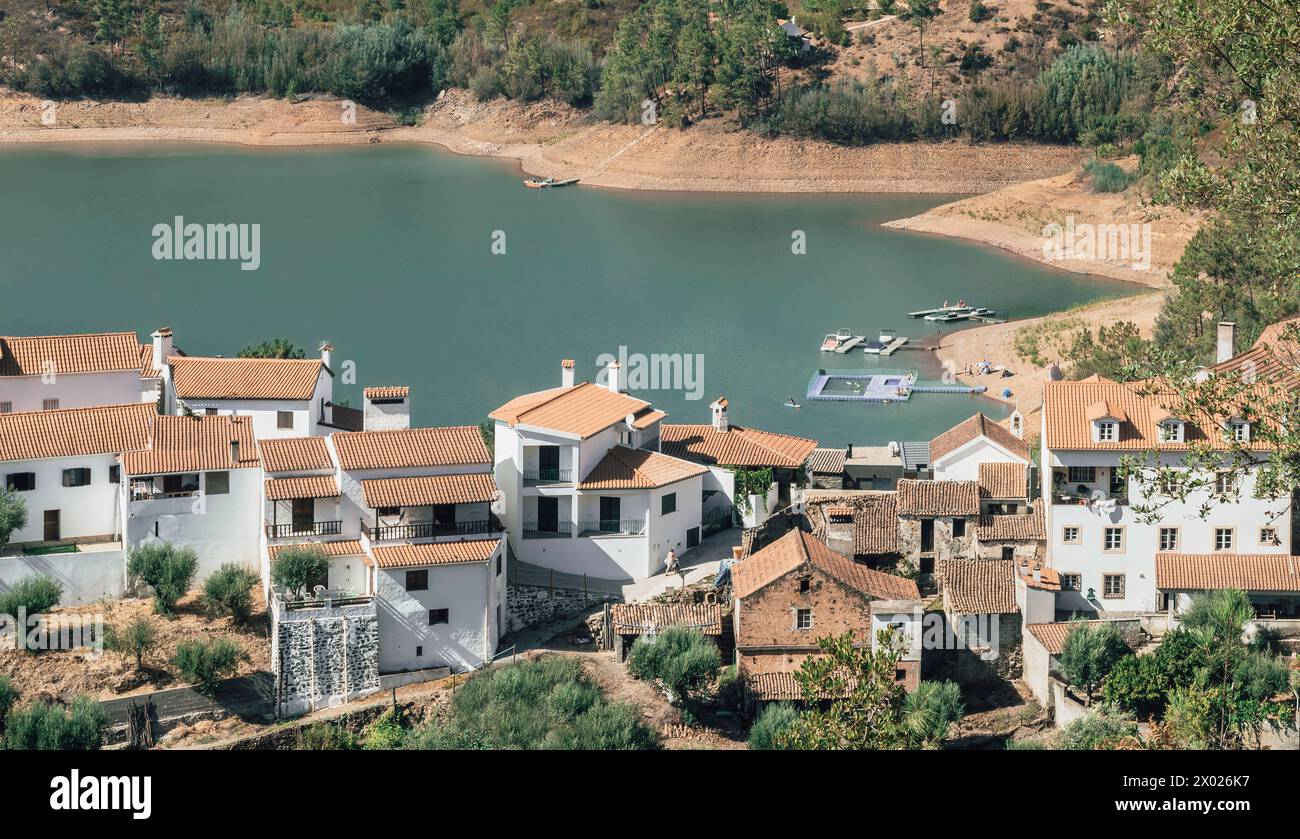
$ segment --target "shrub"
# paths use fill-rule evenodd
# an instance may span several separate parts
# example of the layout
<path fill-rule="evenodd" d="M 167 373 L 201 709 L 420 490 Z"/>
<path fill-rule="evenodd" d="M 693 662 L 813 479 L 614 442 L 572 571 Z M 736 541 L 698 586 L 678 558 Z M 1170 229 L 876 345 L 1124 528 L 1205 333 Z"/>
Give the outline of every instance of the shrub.
<path fill-rule="evenodd" d="M 908 693 L 903 700 L 902 721 L 911 748 L 938 748 L 946 737 L 952 724 L 964 716 L 964 706 L 961 700 L 961 692 L 957 684 L 951 681 L 936 682 L 932 681 L 922 681 L 914 692 Z"/>
<path fill-rule="evenodd" d="M 402 748 L 408 734 L 391 708 L 366 727 L 363 740 L 365 750 L 392 750 Z"/>
<path fill-rule="evenodd" d="M 213 613 L 219 615 L 229 615 L 238 624 L 246 623 L 252 611 L 251 589 L 259 580 L 258 575 L 250 569 L 236 563 L 226 563 L 205 579 L 203 587 L 203 604 Z"/>
<path fill-rule="evenodd" d="M 137 670 L 142 669 L 145 656 L 154 649 L 157 643 L 157 632 L 152 622 L 146 617 L 142 615 L 136 617 L 120 628 L 111 625 L 106 628 L 105 647 L 109 650 L 134 659 Z"/>
<path fill-rule="evenodd" d="M 271 579 L 273 584 L 283 589 L 292 597 L 308 597 L 309 587 L 328 577 L 329 559 L 320 549 L 308 547 L 289 547 L 279 552 L 271 566 Z"/>
<path fill-rule="evenodd" d="M 1061 732 L 1060 748 L 1064 750 L 1089 750 L 1112 749 L 1121 738 L 1136 734 L 1137 728 L 1133 721 L 1115 706 L 1101 705 L 1088 711 L 1085 715 L 1067 724 Z"/>
<path fill-rule="evenodd" d="M 4 484 L 0 482 L 0 545 L 7 544 L 10 537 L 14 531 L 26 526 L 28 517 L 26 503 L 20 494 L 7 488 Z"/>
<path fill-rule="evenodd" d="M 988 19 L 993 15 L 993 11 L 978 0 L 976 0 L 970 4 L 969 13 L 969 20 L 977 23 L 982 22 Z"/>
<path fill-rule="evenodd" d="M 7 717 L 20 695 L 9 676 L 0 674 L 0 744 L 2 746 Z"/>
<path fill-rule="evenodd" d="M 1021 739 L 1010 739 L 1004 742 L 1004 750 L 1013 751 L 1031 751 L 1046 750 L 1047 746 L 1042 742 L 1037 740 Z"/>
<path fill-rule="evenodd" d="M 592 751 L 601 750 L 644 750 L 654 748 L 656 743 L 654 734 L 643 723 L 638 708 L 628 703 L 610 703 L 598 702 L 573 718 L 570 725 L 558 727 L 549 732 L 542 745 L 543 749 Z"/>
<path fill-rule="evenodd" d="M 763 710 L 750 728 L 748 742 L 751 749 L 760 750 L 776 750 L 784 748 L 782 744 L 782 734 L 799 717 L 799 711 L 792 703 L 769 703 Z"/>
<path fill-rule="evenodd" d="M 227 638 L 185 640 L 178 644 L 173 661 L 183 679 L 194 684 L 199 691 L 210 695 L 214 693 L 221 680 L 235 674 L 244 655 L 236 643 Z"/>
<path fill-rule="evenodd" d="M 1084 691 L 1086 702 L 1090 703 L 1092 693 L 1103 681 L 1118 661 L 1129 652 L 1114 624 L 1091 625 L 1082 621 L 1071 627 L 1064 642 L 1060 659 L 1063 672 L 1072 685 Z"/>
<path fill-rule="evenodd" d="M 300 729 L 295 739 L 293 750 L 322 751 L 335 751 L 356 750 L 360 748 L 356 737 L 349 731 L 341 726 L 329 723 L 318 723 Z"/>
<path fill-rule="evenodd" d="M 5 725 L 5 748 L 11 750 L 96 750 L 101 748 L 107 717 L 100 704 L 87 696 L 77 696 L 66 713 L 61 707 L 44 703 L 35 703 L 10 714 Z"/>
<path fill-rule="evenodd" d="M 1094 159 L 1087 162 L 1084 167 L 1084 172 L 1092 177 L 1092 188 L 1094 192 L 1109 193 L 1118 193 L 1127 188 L 1130 182 L 1130 176 L 1120 167 L 1114 163 L 1101 161 Z"/>
<path fill-rule="evenodd" d="M 637 639 L 628 657 L 628 669 L 635 677 L 646 680 L 658 679 L 670 692 L 674 701 L 686 701 L 709 685 L 717 674 L 721 661 L 717 646 L 696 629 L 682 626 L 669 627 L 649 641 L 642 637 Z"/>
<path fill-rule="evenodd" d="M 28 616 L 46 613 L 57 605 L 62 595 L 63 587 L 59 582 L 48 576 L 33 576 L 22 579 L 0 594 L 0 615 L 7 615 L 16 619 L 21 609 Z"/>
<path fill-rule="evenodd" d="M 1160 664 L 1155 655 L 1140 656 L 1130 655 L 1120 659 L 1103 682 L 1103 697 L 1106 702 L 1122 708 L 1143 718 L 1162 715 L 1166 702 L 1166 691 L 1168 686 L 1164 676 L 1160 671 Z"/>
<path fill-rule="evenodd" d="M 154 595 L 154 611 L 162 615 L 172 615 L 179 600 L 190 588 L 197 566 L 197 557 L 192 548 L 178 548 L 166 543 L 147 544 L 131 551 L 128 563 L 128 572 L 131 577 L 142 581 L 153 589 Z"/>

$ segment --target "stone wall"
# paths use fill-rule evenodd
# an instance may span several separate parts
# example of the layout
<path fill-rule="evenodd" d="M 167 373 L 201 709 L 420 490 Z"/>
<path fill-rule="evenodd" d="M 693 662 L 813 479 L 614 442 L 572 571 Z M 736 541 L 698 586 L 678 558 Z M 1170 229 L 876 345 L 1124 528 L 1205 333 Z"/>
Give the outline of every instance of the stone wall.
<path fill-rule="evenodd" d="M 287 609 L 277 599 L 272 609 L 272 668 L 277 678 L 280 715 L 290 715 L 339 704 L 371 694 L 379 689 L 379 632 L 378 617 L 373 599 L 361 604 L 301 609 Z"/>
<path fill-rule="evenodd" d="M 576 616 L 586 612 L 592 605 L 607 602 L 621 602 L 621 596 L 603 592 L 511 584 L 507 588 L 508 623 L 506 632 L 514 632 L 532 626 L 572 615 Z"/>

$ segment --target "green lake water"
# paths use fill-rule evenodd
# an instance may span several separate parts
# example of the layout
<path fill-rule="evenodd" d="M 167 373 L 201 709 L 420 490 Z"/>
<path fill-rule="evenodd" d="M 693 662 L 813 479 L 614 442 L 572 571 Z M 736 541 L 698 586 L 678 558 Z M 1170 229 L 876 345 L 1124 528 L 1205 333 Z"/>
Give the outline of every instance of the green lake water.
<path fill-rule="evenodd" d="M 144 339 L 159 324 L 174 327 L 177 345 L 192 354 L 228 354 L 262 338 L 284 336 L 313 354 L 321 338 L 335 344 L 335 368 L 353 361 L 359 385 L 410 384 L 415 425 L 473 423 L 513 395 L 559 384 L 559 359 L 576 358 L 579 379 L 593 378 L 602 353 L 678 354 L 703 360 L 700 400 L 679 389 L 638 391 L 678 422 L 706 422 L 711 399 L 727 395 L 733 422 L 818 438 L 826 445 L 927 438 L 980 409 L 1002 417 L 1006 408 L 980 397 L 921 394 L 905 404 L 813 403 L 803 397 L 816 369 L 909 369 L 936 376 L 932 353 L 903 351 L 882 362 L 857 351 L 840 356 L 817 351 L 823 334 L 844 326 L 869 335 L 884 327 L 915 338 L 933 333 L 934 325 L 906 318 L 905 312 L 964 299 L 1017 319 L 1128 291 L 1124 284 L 1053 271 L 984 247 L 949 239 L 880 229 L 879 223 L 916 214 L 955 196 L 771 195 L 647 193 L 597 189 L 525 190 L 516 169 L 500 161 L 459 157 L 428 147 L 383 145 L 362 148 L 251 150 L 198 146 L 0 149 L 0 335 L 136 329 Z M 243 272 L 234 261 L 157 261 L 151 229 L 177 216 L 188 222 L 260 224 L 261 267 Z M 360 386 L 336 387 L 336 397 L 360 406 Z M 805 233 L 807 254 L 792 254 L 792 231 Z M 505 233 L 505 254 L 492 253 L 494 231 Z M 1011 359 L 994 359 L 1029 375 L 1039 375 Z M 804 404 L 799 411 L 782 406 L 788 396 Z M 1014 377 L 992 385 L 1015 387 Z"/>

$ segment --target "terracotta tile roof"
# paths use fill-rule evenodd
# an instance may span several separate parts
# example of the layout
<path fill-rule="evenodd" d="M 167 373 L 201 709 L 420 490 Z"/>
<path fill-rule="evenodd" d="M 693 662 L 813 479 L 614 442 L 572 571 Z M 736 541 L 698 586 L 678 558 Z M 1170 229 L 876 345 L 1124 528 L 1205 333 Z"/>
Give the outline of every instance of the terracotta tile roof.
<path fill-rule="evenodd" d="M 817 441 L 788 435 L 777 434 L 733 425 L 725 432 L 716 431 L 711 424 L 678 424 L 663 426 L 661 431 L 662 449 L 667 454 L 704 463 L 726 466 L 800 468 L 806 462 L 817 446 Z"/>
<path fill-rule="evenodd" d="M 0 336 L 0 376 L 41 375 L 50 372 L 63 374 L 130 370 L 137 371 L 141 369 L 141 346 L 134 332 L 19 337 Z"/>
<path fill-rule="evenodd" d="M 364 550 L 359 540 L 336 540 L 334 541 L 305 543 L 295 544 L 275 544 L 267 546 L 268 554 L 271 559 L 284 550 L 291 548 L 306 548 L 318 550 L 326 555 L 331 557 L 342 556 L 365 556 Z"/>
<path fill-rule="evenodd" d="M 97 454 L 115 454 L 147 445 L 151 422 L 158 417 L 155 405 L 137 404 L 0 414 L 0 462 Z"/>
<path fill-rule="evenodd" d="M 268 472 L 303 472 L 333 470 L 334 466 L 324 437 L 315 436 L 259 440 L 258 445 L 264 469 Z"/>
<path fill-rule="evenodd" d="M 643 414 L 649 407 L 649 403 L 589 382 L 584 382 L 570 388 L 555 388 L 517 397 L 489 414 L 491 418 L 506 422 L 511 426 L 522 424 L 561 432 L 586 438 L 633 415 Z"/>
<path fill-rule="evenodd" d="M 753 673 L 745 672 L 745 687 L 754 701 L 801 701 L 804 697 L 803 691 L 793 673 L 786 672 L 770 673 Z M 839 698 L 825 691 L 819 698 L 824 699 Z M 850 689 L 846 688 L 841 696 L 848 695 Z"/>
<path fill-rule="evenodd" d="M 975 537 L 977 541 L 985 542 L 1004 541 L 1043 541 L 1046 537 L 1043 510 L 1040 504 L 1039 509 L 1029 514 L 1003 515 L 984 515 L 975 529 Z"/>
<path fill-rule="evenodd" d="M 1078 626 L 1096 627 L 1109 622 L 1104 620 L 1075 620 L 1059 622 L 1034 624 L 1027 624 L 1026 628 L 1040 643 L 1049 655 L 1058 655 L 1062 653 L 1065 641 L 1072 629 Z"/>
<path fill-rule="evenodd" d="M 161 372 L 153 368 L 153 348 L 151 344 L 143 344 L 139 346 L 140 354 L 140 374 L 142 378 L 160 378 Z"/>
<path fill-rule="evenodd" d="M 636 415 L 633 425 L 636 429 L 641 430 L 646 428 L 658 421 L 662 420 L 667 415 L 665 411 L 658 410 L 648 410 Z"/>
<path fill-rule="evenodd" d="M 1143 392 L 1141 383 L 1117 383 L 1097 376 L 1080 381 L 1045 382 L 1043 408 L 1046 420 L 1045 445 L 1056 450 L 1105 450 L 1128 451 L 1146 449 L 1185 451 L 1194 445 L 1221 441 L 1221 432 L 1216 428 L 1211 435 L 1199 424 L 1190 421 L 1184 425 L 1184 442 L 1162 442 L 1159 438 L 1158 420 L 1170 416 L 1168 408 L 1177 406 L 1177 397 Z M 1118 439 L 1113 442 L 1094 442 L 1091 416 L 1102 414 L 1118 419 Z M 1249 444 L 1250 448 L 1266 450 L 1267 444 L 1257 441 Z"/>
<path fill-rule="evenodd" d="M 655 488 L 664 486 L 708 472 L 705 467 L 656 452 L 619 446 L 610 449 L 581 482 L 577 488 L 585 490 L 601 490 Z"/>
<path fill-rule="evenodd" d="M 152 440 L 141 450 L 126 452 L 122 458 L 124 470 L 128 475 L 144 475 L 238 469 L 260 466 L 250 417 L 214 416 L 158 416 L 154 418 Z M 239 461 L 232 460 L 232 442 L 238 442 Z"/>
<path fill-rule="evenodd" d="M 853 562 L 834 551 L 811 535 L 798 530 L 792 530 L 784 536 L 741 561 L 732 567 L 733 589 L 735 596 L 742 599 L 808 563 L 847 586 L 875 599 L 914 599 L 920 597 L 915 581 L 874 570 Z"/>
<path fill-rule="evenodd" d="M 615 634 L 628 636 L 641 635 L 647 624 L 652 624 L 659 629 L 670 626 L 689 626 L 700 630 L 703 634 L 713 636 L 720 635 L 722 631 L 722 608 L 717 604 L 634 603 L 632 604 L 611 604 L 611 621 Z"/>
<path fill-rule="evenodd" d="M 1028 491 L 1027 465 L 1018 463 L 980 463 L 978 469 L 978 483 L 983 497 L 996 500 L 1027 499 Z"/>
<path fill-rule="evenodd" d="M 1236 554 L 1224 553 L 1202 554 L 1156 553 L 1156 587 L 1166 591 L 1193 591 L 1234 588 L 1250 592 L 1300 592 L 1300 559 L 1284 554 Z"/>
<path fill-rule="evenodd" d="M 378 546 L 372 548 L 373 557 L 379 568 L 396 568 L 441 565 L 486 561 L 493 555 L 500 543 L 500 539 L 483 539 L 462 541 Z"/>
<path fill-rule="evenodd" d="M 898 514 L 914 516 L 978 516 L 980 509 L 979 485 L 974 481 L 922 480 L 901 479 L 897 482 Z"/>
<path fill-rule="evenodd" d="M 424 476 L 363 480 L 361 484 L 366 505 L 372 508 L 484 502 L 493 500 L 497 490 L 493 475 L 485 473 L 436 476 Z"/>
<path fill-rule="evenodd" d="M 1018 612 L 1015 596 L 1015 563 L 1011 560 L 946 559 L 938 561 L 937 574 L 943 594 L 944 604 L 953 614 L 1006 614 Z"/>
<path fill-rule="evenodd" d="M 176 395 L 182 399 L 268 399 L 307 400 L 312 398 L 323 364 L 319 359 L 220 358 L 181 356 L 171 356 L 167 360 L 171 368 Z"/>
<path fill-rule="evenodd" d="M 893 554 L 898 552 L 898 529 L 899 525 L 897 495 L 891 492 L 883 492 L 876 496 L 869 496 L 861 500 L 854 514 L 854 554 L 864 556 Z"/>
<path fill-rule="evenodd" d="M 1049 591 L 1061 591 L 1061 582 L 1059 573 L 1055 568 L 1046 567 L 1044 563 L 1038 560 L 1021 559 L 1016 561 L 1016 571 L 1029 587 Z M 1034 579 L 1035 570 L 1038 574 L 1038 580 Z"/>
<path fill-rule="evenodd" d="M 333 475 L 320 476 L 273 478 L 264 480 L 265 496 L 268 500 L 280 500 L 300 498 L 320 498 L 340 496 L 340 491 Z"/>
<path fill-rule="evenodd" d="M 331 437 L 341 468 L 350 470 L 480 464 L 491 464 L 491 458 L 477 426 L 452 426 L 384 431 L 336 432 Z"/>
<path fill-rule="evenodd" d="M 930 441 L 930 462 L 936 462 L 961 446 L 981 436 L 986 437 L 1012 454 L 1027 461 L 1031 458 L 1028 445 L 1005 428 L 987 417 L 982 413 L 978 413 L 936 437 Z"/>
<path fill-rule="evenodd" d="M 815 448 L 808 461 L 811 472 L 819 474 L 840 474 L 844 471 L 847 454 L 847 450 L 842 448 Z"/>
<path fill-rule="evenodd" d="M 363 390 L 363 395 L 365 399 L 396 399 L 407 398 L 409 395 L 409 386 L 376 386 L 374 387 L 368 387 Z"/>

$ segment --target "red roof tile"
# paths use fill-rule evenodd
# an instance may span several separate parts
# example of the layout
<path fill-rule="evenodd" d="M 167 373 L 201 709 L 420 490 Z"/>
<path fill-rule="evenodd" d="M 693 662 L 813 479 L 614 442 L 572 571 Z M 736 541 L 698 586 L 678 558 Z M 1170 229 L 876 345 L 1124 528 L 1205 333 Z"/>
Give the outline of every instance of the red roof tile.
<path fill-rule="evenodd" d="M 493 476 L 486 473 L 437 476 L 421 476 L 363 480 L 361 484 L 366 505 L 372 508 L 417 506 L 484 502 L 491 501 L 498 492 Z"/>
<path fill-rule="evenodd" d="M 788 435 L 777 434 L 733 425 L 725 432 L 718 431 L 711 424 L 663 425 L 661 429 L 662 452 L 676 457 L 720 466 L 795 468 L 802 467 L 817 446 L 817 441 Z"/>
<path fill-rule="evenodd" d="M 337 432 L 331 438 L 341 467 L 346 470 L 355 470 L 479 464 L 491 464 L 491 458 L 477 426 L 453 426 L 383 431 Z"/>
<path fill-rule="evenodd" d="M 601 490 L 655 488 L 669 485 L 708 472 L 705 467 L 656 452 L 620 446 L 616 446 L 609 450 L 579 485 L 580 490 Z"/>
<path fill-rule="evenodd" d="M 324 364 L 318 359 L 224 358 L 173 356 L 168 358 L 176 394 L 180 399 L 264 399 L 309 400 L 313 395 Z"/>
<path fill-rule="evenodd" d="M 915 581 L 874 570 L 853 562 L 834 551 L 811 535 L 798 530 L 793 530 L 732 567 L 733 589 L 736 597 L 743 599 L 808 563 L 847 586 L 875 599 L 914 599 L 920 597 Z"/>
<path fill-rule="evenodd" d="M 334 468 L 327 444 L 323 437 L 309 436 L 260 440 L 258 444 L 264 469 L 268 472 L 304 472 L 330 470 Z"/>
<path fill-rule="evenodd" d="M 493 555 L 500 543 L 500 539 L 488 539 L 372 547 L 373 558 L 380 568 L 395 568 L 442 565 L 486 561 Z"/>
<path fill-rule="evenodd" d="M 141 348 L 135 333 L 131 332 L 24 337 L 0 336 L 0 376 L 42 375 L 48 373 L 68 374 L 94 372 L 139 371 L 142 365 Z"/>
<path fill-rule="evenodd" d="M 1193 591 L 1234 588 L 1250 592 L 1300 592 L 1300 560 L 1287 554 L 1246 554 L 1216 553 L 1206 554 L 1156 553 L 1156 587 L 1165 591 Z"/>
<path fill-rule="evenodd" d="M 128 475 L 148 475 L 226 470 L 254 467 L 260 465 L 250 417 L 214 416 L 190 416 L 158 416 L 154 418 L 152 439 L 144 449 L 126 452 L 122 458 L 124 470 Z M 232 459 L 232 442 L 238 443 L 238 461 Z"/>
<path fill-rule="evenodd" d="M 147 445 L 151 423 L 158 418 L 156 406 L 147 403 L 111 406 L 0 414 L 0 462 L 76 456 L 92 454 L 116 454 Z"/>

